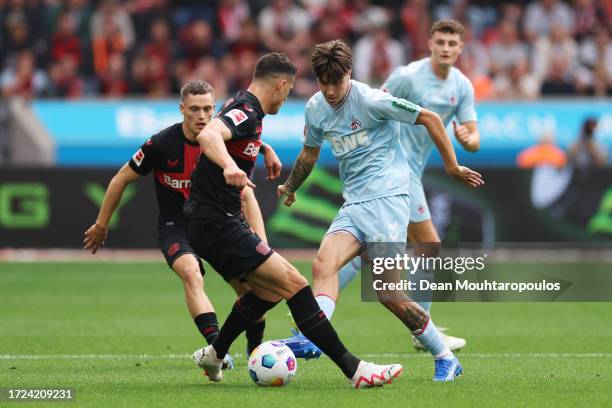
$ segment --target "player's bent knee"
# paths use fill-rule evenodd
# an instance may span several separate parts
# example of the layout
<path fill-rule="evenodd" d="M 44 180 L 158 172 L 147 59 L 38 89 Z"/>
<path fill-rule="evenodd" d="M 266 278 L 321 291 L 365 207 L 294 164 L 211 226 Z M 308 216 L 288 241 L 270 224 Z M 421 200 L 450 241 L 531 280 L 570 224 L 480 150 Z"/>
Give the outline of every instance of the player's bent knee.
<path fill-rule="evenodd" d="M 331 276 L 337 273 L 332 263 L 325 260 L 318 256 L 317 256 L 313 262 L 312 271 L 314 280 L 323 277 Z"/>
<path fill-rule="evenodd" d="M 192 266 L 191 265 L 182 269 L 179 274 L 185 286 L 194 289 L 203 289 L 203 278 L 198 265 Z"/>

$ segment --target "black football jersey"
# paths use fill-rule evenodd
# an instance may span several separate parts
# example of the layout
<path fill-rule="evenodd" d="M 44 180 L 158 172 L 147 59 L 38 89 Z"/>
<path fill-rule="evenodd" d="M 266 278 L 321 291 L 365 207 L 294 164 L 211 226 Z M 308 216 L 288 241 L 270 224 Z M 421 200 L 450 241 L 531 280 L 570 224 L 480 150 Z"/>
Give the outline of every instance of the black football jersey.
<path fill-rule="evenodd" d="M 262 121 L 265 115 L 257 98 L 248 91 L 239 91 L 225 103 L 216 115 L 231 131 L 231 139 L 225 142 L 228 152 L 241 170 L 244 170 L 250 178 L 261 144 Z M 209 159 L 203 153 L 192 175 L 192 187 L 191 198 L 186 210 L 190 215 L 196 217 L 241 217 L 241 190 L 233 186 L 226 184 L 222 168 Z"/>
<path fill-rule="evenodd" d="M 183 211 L 183 205 L 190 194 L 191 186 L 191 176 L 200 155 L 199 143 L 188 140 L 183 132 L 181 123 L 177 123 L 161 131 L 146 141 L 133 156 L 129 162 L 129 166 L 142 177 L 153 171 L 155 187 L 159 211 L 158 221 L 160 226 L 171 221 L 187 221 Z"/>

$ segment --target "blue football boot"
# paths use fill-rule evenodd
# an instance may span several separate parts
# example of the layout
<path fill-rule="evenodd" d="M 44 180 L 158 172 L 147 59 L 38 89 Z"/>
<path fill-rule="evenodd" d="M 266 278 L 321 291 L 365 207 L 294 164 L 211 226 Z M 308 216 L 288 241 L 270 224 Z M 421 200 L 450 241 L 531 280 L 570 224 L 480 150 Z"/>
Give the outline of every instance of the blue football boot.
<path fill-rule="evenodd" d="M 452 381 L 463 373 L 463 369 L 459 361 L 455 356 L 451 359 L 441 359 L 435 360 L 435 371 L 433 379 L 434 382 L 445 382 Z"/>
<path fill-rule="evenodd" d="M 294 336 L 276 341 L 283 343 L 292 350 L 296 358 L 303 358 L 307 360 L 312 359 L 318 359 L 322 354 L 321 350 L 313 343 L 300 332 L 296 330 L 292 329 L 291 331 Z"/>

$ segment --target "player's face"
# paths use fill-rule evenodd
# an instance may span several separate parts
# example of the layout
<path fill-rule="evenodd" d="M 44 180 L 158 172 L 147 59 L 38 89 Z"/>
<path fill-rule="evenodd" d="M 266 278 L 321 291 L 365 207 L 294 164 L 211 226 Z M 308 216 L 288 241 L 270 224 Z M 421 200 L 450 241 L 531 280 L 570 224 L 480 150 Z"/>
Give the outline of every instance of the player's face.
<path fill-rule="evenodd" d="M 459 34 L 446 33 L 442 32 L 435 32 L 429 40 L 429 46 L 431 53 L 431 58 L 433 63 L 440 66 L 451 66 L 455 63 L 463 48 L 463 43 Z"/>
<path fill-rule="evenodd" d="M 349 89 L 350 83 L 350 71 L 339 82 L 335 83 L 331 83 L 324 81 L 320 79 L 317 80 L 319 87 L 323 95 L 326 100 L 330 105 L 335 106 L 339 104 L 344 98 Z"/>
<path fill-rule="evenodd" d="M 183 115 L 184 121 L 188 130 L 194 135 L 197 135 L 211 120 L 215 109 L 214 96 L 210 93 L 202 95 L 195 95 L 191 94 L 187 95 L 180 105 L 180 110 Z"/>
<path fill-rule="evenodd" d="M 273 104 L 270 109 L 270 114 L 277 114 L 283 104 L 287 99 L 290 92 L 293 89 L 295 77 L 286 77 L 278 80 L 276 84 L 275 91 L 274 100 Z"/>

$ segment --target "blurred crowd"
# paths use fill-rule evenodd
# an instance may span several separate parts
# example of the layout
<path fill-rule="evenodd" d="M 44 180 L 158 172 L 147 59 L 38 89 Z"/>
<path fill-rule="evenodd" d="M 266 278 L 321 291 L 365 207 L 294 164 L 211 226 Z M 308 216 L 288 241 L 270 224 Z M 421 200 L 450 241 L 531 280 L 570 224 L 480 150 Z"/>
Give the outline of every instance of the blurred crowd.
<path fill-rule="evenodd" d="M 354 53 L 354 77 L 375 86 L 380 85 L 395 67 L 426 56 L 429 52 L 427 42 L 431 23 L 438 19 L 455 18 L 466 26 L 465 46 L 457 65 L 473 82 L 478 100 L 531 99 L 546 95 L 580 96 L 590 95 L 603 96 L 612 94 L 612 0 L 546 0 L 501 2 L 457 0 L 438 1 L 418 0 L 205 0 L 198 1 L 139 0 L 0 0 L 0 88 L 3 96 L 48 97 L 62 98 L 143 96 L 162 99 L 174 95 L 186 80 L 198 78 L 211 82 L 220 98 L 248 85 L 254 64 L 261 53 L 271 50 L 286 52 L 299 67 L 293 96 L 308 97 L 318 89 L 308 64 L 312 44 L 342 37 L 352 45 Z"/>

